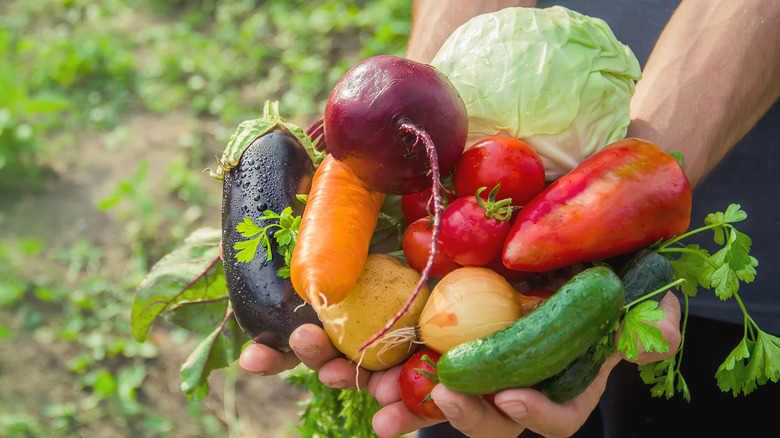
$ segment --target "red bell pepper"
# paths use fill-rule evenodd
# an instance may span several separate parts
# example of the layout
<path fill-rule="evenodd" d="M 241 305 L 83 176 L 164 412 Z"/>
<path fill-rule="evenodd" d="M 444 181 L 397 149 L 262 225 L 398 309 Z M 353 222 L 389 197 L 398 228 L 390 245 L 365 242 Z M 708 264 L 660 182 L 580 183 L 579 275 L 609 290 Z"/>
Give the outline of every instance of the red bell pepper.
<path fill-rule="evenodd" d="M 593 261 L 627 253 L 686 232 L 690 223 L 691 209 L 691 186 L 682 168 L 675 158 L 652 143 L 637 139 L 624 139 L 612 144 L 588 158 L 574 169 L 554 182 L 525 206 L 519 213 L 505 241 L 502 258 L 508 268 L 521 271 L 546 272 L 583 262 Z"/>

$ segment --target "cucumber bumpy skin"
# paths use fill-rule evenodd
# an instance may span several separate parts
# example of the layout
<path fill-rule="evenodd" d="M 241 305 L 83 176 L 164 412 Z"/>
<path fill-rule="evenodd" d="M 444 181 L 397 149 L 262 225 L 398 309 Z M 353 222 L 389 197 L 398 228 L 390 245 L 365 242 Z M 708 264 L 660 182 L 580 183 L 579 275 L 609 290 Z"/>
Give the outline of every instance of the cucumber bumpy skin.
<path fill-rule="evenodd" d="M 307 306 L 295 291 L 289 278 L 279 278 L 277 270 L 286 265 L 272 238 L 272 260 L 266 260 L 265 248 L 260 247 L 252 260 L 248 262 L 238 262 L 235 257 L 238 251 L 233 246 L 238 241 L 245 240 L 235 228 L 247 216 L 258 226 L 265 227 L 271 223 L 264 215 L 265 209 L 279 214 L 290 205 L 296 214 L 302 213 L 303 205 L 296 197 L 298 193 L 308 193 L 314 171 L 313 164 L 306 151 L 295 136 L 285 130 L 270 130 L 254 140 L 242 154 L 238 165 L 224 174 L 222 215 L 223 241 L 223 263 L 231 305 L 239 325 L 246 334 L 255 341 L 283 351 L 289 351 L 288 339 L 294 329 L 305 323 L 321 324 L 312 307 Z"/>
<path fill-rule="evenodd" d="M 617 272 L 624 285 L 625 297 L 625 305 L 674 281 L 674 274 L 671 262 L 659 253 L 648 249 L 643 249 L 633 254 Z M 541 382 L 537 385 L 539 390 L 554 402 L 560 403 L 575 397 L 580 394 L 594 381 L 606 359 L 604 356 L 597 358 L 592 347 L 584 354 L 573 361 L 561 372 L 552 377 Z M 661 293 L 648 298 L 659 302 L 665 294 Z"/>
<path fill-rule="evenodd" d="M 460 392 L 474 395 L 491 393 L 509 388 L 528 387 L 559 373 L 572 361 L 586 352 L 594 342 L 608 331 L 621 313 L 624 303 L 624 288 L 619 278 L 609 267 L 600 266 L 587 269 L 576 275 L 538 308 L 502 330 L 485 337 L 464 343 L 450 349 L 443 355 L 438 363 L 439 380 L 448 388 Z"/>

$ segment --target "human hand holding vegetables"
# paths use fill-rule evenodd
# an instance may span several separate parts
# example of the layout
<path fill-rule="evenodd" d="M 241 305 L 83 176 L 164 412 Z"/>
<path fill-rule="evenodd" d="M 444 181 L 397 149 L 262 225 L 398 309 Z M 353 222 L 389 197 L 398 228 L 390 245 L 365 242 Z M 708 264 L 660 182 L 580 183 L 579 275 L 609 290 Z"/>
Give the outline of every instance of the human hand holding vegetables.
<path fill-rule="evenodd" d="M 452 391 L 440 384 L 435 387 L 431 394 L 434 401 L 441 408 L 450 424 L 471 438 L 492 437 L 515 437 L 526 428 L 547 437 L 569 436 L 578 430 L 598 403 L 610 372 L 624 358 L 616 353 L 609 357 L 602 367 L 598 376 L 582 394 L 564 403 L 554 403 L 537 390 L 529 388 L 503 390 L 496 394 L 494 402 L 506 415 L 502 415 L 481 397 L 469 396 Z M 401 366 L 386 371 L 374 373 L 369 380 L 368 391 L 384 406 L 374 417 L 374 428 L 379 437 L 393 437 L 432 425 L 439 421 L 425 420 L 411 413 L 401 401 L 398 382 Z M 671 344 L 667 353 L 650 352 L 640 351 L 634 363 L 643 364 L 667 358 L 675 352 L 680 342 L 680 306 L 675 294 L 668 293 L 658 305 L 666 314 L 666 319 L 652 324 L 660 329 L 664 339 Z M 354 377 L 354 365 L 351 370 L 334 365 L 330 371 L 345 378 Z"/>
<path fill-rule="evenodd" d="M 320 380 L 329 387 L 347 389 L 365 388 L 384 406 L 374 417 L 374 429 L 379 436 L 397 436 L 434 424 L 438 421 L 425 420 L 411 413 L 401 401 L 398 384 L 401 365 L 385 371 L 371 373 L 347 360 L 333 347 L 324 331 L 319 327 L 310 324 L 299 327 L 289 338 L 293 353 L 283 353 L 260 344 L 250 344 L 243 350 L 239 363 L 246 372 L 259 375 L 273 375 L 293 367 L 300 362 L 319 373 Z M 567 436 L 578 430 L 598 402 L 610 371 L 622 358 L 616 354 L 607 359 L 596 379 L 583 394 L 562 404 L 556 404 L 534 389 L 512 389 L 498 392 L 494 403 L 508 415 L 502 415 L 480 397 L 462 395 L 439 384 L 432 393 L 433 400 L 442 407 L 452 425 L 472 437 L 488 437 L 515 436 L 526 428 L 546 436 Z M 680 340 L 679 324 L 680 316 L 679 300 L 672 294 L 667 294 L 658 306 L 666 312 L 666 319 L 652 324 L 659 328 L 670 344 L 669 353 L 641 352 L 633 362 L 643 364 L 663 359 L 672 355 L 676 350 Z"/>

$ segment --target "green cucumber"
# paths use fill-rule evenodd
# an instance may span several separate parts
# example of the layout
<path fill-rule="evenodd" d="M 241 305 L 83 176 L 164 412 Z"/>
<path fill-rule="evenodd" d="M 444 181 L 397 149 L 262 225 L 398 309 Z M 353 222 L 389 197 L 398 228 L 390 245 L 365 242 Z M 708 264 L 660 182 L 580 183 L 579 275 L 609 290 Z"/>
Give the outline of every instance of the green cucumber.
<path fill-rule="evenodd" d="M 574 360 L 561 372 L 552 377 L 541 382 L 537 385 L 537 389 L 544 394 L 551 400 L 557 403 L 561 403 L 575 397 L 583 392 L 595 379 L 600 371 L 601 367 L 606 360 L 604 355 L 596 356 L 596 348 L 590 347 L 585 353 Z"/>
<path fill-rule="evenodd" d="M 625 305 L 674 281 L 674 274 L 671 262 L 660 254 L 652 250 L 642 249 L 631 256 L 618 272 L 619 277 L 624 284 L 625 298 Z M 598 374 L 602 365 L 606 359 L 603 355 L 595 356 L 595 349 L 591 348 L 587 352 L 570 363 L 562 372 L 537 384 L 538 389 L 553 401 L 560 403 L 575 397 L 581 393 L 591 384 Z M 648 298 L 658 301 L 663 298 L 664 294 L 658 294 Z"/>
<path fill-rule="evenodd" d="M 624 288 L 619 278 L 609 267 L 597 266 L 583 271 L 576 275 L 538 308 L 504 329 L 488 336 L 464 343 L 450 349 L 443 355 L 438 363 L 439 380 L 452 390 L 468 394 L 486 394 L 513 387 L 529 387 L 561 372 L 572 361 L 583 354 L 610 329 L 620 314 L 624 304 Z"/>
<path fill-rule="evenodd" d="M 645 295 L 673 282 L 675 278 L 673 267 L 671 261 L 662 255 L 655 251 L 647 249 L 642 249 L 634 254 L 617 272 L 623 282 L 626 296 L 626 304 L 638 299 Z M 659 302 L 665 294 L 661 293 L 649 298 Z"/>

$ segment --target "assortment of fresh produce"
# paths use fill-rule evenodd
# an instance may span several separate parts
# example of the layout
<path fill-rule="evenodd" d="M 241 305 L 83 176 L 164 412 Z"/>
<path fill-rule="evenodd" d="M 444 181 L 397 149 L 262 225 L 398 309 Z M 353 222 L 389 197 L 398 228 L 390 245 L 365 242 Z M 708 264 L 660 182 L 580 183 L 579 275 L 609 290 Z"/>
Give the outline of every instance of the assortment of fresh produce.
<path fill-rule="evenodd" d="M 752 281 L 758 261 L 749 255 L 750 239 L 732 226 L 746 217 L 738 205 L 707 217 L 704 227 L 689 232 L 692 189 L 676 156 L 643 139 L 624 139 L 628 118 L 628 102 L 640 69 L 629 49 L 618 42 L 605 23 L 560 7 L 545 9 L 511 8 L 471 19 L 451 36 L 430 66 L 387 55 L 370 58 L 351 68 L 333 89 L 322 117 L 306 133 L 276 117 L 243 123 L 228 146 L 214 175 L 224 180 L 222 252 L 198 278 L 210 279 L 221 262 L 232 306 L 221 326 L 234 317 L 251 339 L 283 350 L 291 330 L 305 322 L 321 323 L 335 347 L 364 369 L 382 370 L 404 363 L 399 382 L 402 398 L 411 411 L 425 418 L 443 418 L 428 394 L 437 381 L 456 391 L 484 396 L 488 400 L 501 389 L 533 386 L 558 403 L 576 396 L 592 382 L 607 356 L 618 351 L 633 360 L 641 349 L 667 352 L 669 346 L 653 323 L 665 317 L 657 302 L 666 291 L 677 286 L 686 300 L 701 287 L 714 290 L 722 298 L 738 297 L 739 283 Z M 748 394 L 755 386 L 780 379 L 780 340 L 760 331 L 745 313 L 750 330 L 716 375 L 721 389 Z M 679 373 L 679 351 L 665 361 L 644 366 L 642 375 L 656 395 L 689 394 Z M 690 234 L 712 229 L 722 249 L 715 254 L 681 241 Z M 388 241 L 389 231 L 398 232 L 398 247 L 377 252 L 376 241 Z M 156 279 L 170 266 L 161 261 L 149 276 Z M 149 322 L 140 303 L 133 317 Z M 151 287 L 138 293 L 147 303 Z"/>
<path fill-rule="evenodd" d="M 619 318 L 624 304 L 624 291 L 622 282 L 608 267 L 600 266 L 587 269 L 576 275 L 535 310 L 514 322 L 505 329 L 462 343 L 447 350 L 438 363 L 439 380 L 448 388 L 468 394 L 486 394 L 513 387 L 525 387 L 533 385 L 560 372 L 575 359 L 580 356 L 612 328 L 613 323 Z"/>

